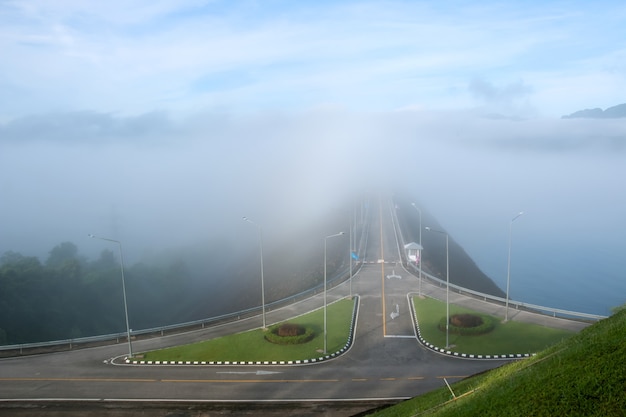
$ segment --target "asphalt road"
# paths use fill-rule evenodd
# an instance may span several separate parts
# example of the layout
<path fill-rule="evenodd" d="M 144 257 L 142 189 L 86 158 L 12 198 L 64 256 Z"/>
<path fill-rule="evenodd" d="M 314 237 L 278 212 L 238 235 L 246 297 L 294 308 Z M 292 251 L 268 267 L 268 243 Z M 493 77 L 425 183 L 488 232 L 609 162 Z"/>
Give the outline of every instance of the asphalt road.
<path fill-rule="evenodd" d="M 364 266 L 352 280 L 352 292 L 359 295 L 360 307 L 354 342 L 350 350 L 337 358 L 322 363 L 294 366 L 144 366 L 114 365 L 110 359 L 124 355 L 129 347 L 123 344 L 35 356 L 0 359 L 0 400 L 34 400 L 48 399 L 109 401 L 122 400 L 175 400 L 263 403 L 267 401 L 288 403 L 303 400 L 310 401 L 355 400 L 367 408 L 370 401 L 378 399 L 400 399 L 415 396 L 445 385 L 444 377 L 450 382 L 501 365 L 503 361 L 482 361 L 453 358 L 432 352 L 421 346 L 416 338 L 409 308 L 407 294 L 418 290 L 418 279 L 403 269 L 400 263 L 399 248 L 392 224 L 392 208 L 388 200 L 379 200 L 373 208 Z M 260 316 L 224 326 L 209 328 L 194 332 L 135 342 L 133 348 L 136 353 L 162 347 L 192 342 L 261 326 Z M 322 294 L 267 314 L 268 325 L 323 305 Z M 329 301 L 349 295 L 350 281 L 328 292 Z M 425 293 L 441 296 L 443 289 L 425 282 L 421 285 Z M 488 310 L 494 306 L 486 303 Z"/>

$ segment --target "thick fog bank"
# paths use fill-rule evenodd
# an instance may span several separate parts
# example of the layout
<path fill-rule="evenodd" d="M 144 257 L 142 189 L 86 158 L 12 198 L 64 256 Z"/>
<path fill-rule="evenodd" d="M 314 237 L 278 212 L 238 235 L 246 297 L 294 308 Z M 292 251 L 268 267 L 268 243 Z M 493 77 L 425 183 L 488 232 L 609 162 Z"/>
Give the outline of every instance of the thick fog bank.
<path fill-rule="evenodd" d="M 122 241 L 129 260 L 135 261 L 166 248 L 207 240 L 223 242 L 231 248 L 254 247 L 258 231 L 241 217 L 246 216 L 262 227 L 265 239 L 280 239 L 305 229 L 307 224 L 341 210 L 344 201 L 366 190 L 383 187 L 405 189 L 418 198 L 500 288 L 504 288 L 509 222 L 520 210 L 526 212 L 513 226 L 512 295 L 520 294 L 522 274 L 535 275 L 538 269 L 546 269 L 546 256 L 557 270 L 563 252 L 576 254 L 577 261 L 597 281 L 608 274 L 601 269 L 609 263 L 611 271 L 626 270 L 620 253 L 626 246 L 626 196 L 622 180 L 626 177 L 626 121 L 620 120 L 545 119 L 521 120 L 487 118 L 464 112 L 407 112 L 359 114 L 330 109 L 292 114 L 255 114 L 251 115 L 201 114 L 181 120 L 162 112 L 130 118 L 98 113 L 50 114 L 9 121 L 0 127 L 0 253 L 9 250 L 45 258 L 50 248 L 62 241 L 76 242 L 82 253 L 97 256 L 108 243 L 87 238 L 88 232 Z M 625 279 L 622 272 L 604 283 L 614 293 L 620 293 Z M 555 279 L 567 283 L 567 277 L 551 274 Z"/>

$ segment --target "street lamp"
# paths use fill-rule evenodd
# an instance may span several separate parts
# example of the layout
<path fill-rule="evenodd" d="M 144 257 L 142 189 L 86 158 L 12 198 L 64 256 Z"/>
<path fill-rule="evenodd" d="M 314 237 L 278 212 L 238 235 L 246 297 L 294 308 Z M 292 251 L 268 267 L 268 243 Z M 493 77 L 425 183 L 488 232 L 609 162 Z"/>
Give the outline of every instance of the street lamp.
<path fill-rule="evenodd" d="M 450 319 L 449 314 L 449 250 L 448 239 L 449 241 L 448 235 L 446 232 L 430 228 L 431 227 L 425 227 L 426 230 L 439 233 L 445 235 L 446 239 L 446 284 L 447 282 L 446 289 L 446 348 L 450 347 L 449 346 L 449 323 Z"/>
<path fill-rule="evenodd" d="M 350 241 L 348 244 L 348 262 L 350 262 L 350 299 L 352 299 L 352 218 L 348 216 L 348 227 L 350 230 Z"/>
<path fill-rule="evenodd" d="M 266 319 L 265 306 L 264 283 L 264 278 L 263 255 L 263 243 L 262 230 L 261 226 L 255 223 L 248 218 L 244 216 L 243 220 L 250 223 L 258 228 L 259 233 L 260 249 L 260 256 L 261 278 L 261 287 L 262 309 L 262 315 L 263 329 L 266 329 Z"/>
<path fill-rule="evenodd" d="M 415 203 L 412 203 L 412 206 L 418 211 L 419 215 L 419 236 L 420 254 L 419 265 L 418 263 L 419 271 L 419 288 L 418 292 L 420 297 L 422 296 L 421 288 L 422 284 L 422 272 L 421 268 L 422 262 L 421 256 L 422 236 L 422 214 L 421 210 L 417 207 Z"/>
<path fill-rule="evenodd" d="M 330 238 L 340 236 L 346 234 L 343 232 L 339 232 L 339 233 L 327 236 L 324 239 L 324 354 L 328 353 L 327 352 L 327 240 Z"/>
<path fill-rule="evenodd" d="M 349 217 L 349 252 L 348 256 L 349 262 L 349 274 L 350 272 L 349 285 L 350 299 L 352 299 L 352 293 L 353 263 L 353 231 L 355 235 L 356 233 L 356 228 L 353 229 L 352 222 L 352 214 Z M 356 240 L 356 235 L 354 239 Z"/>
<path fill-rule="evenodd" d="M 508 251 L 507 279 L 506 301 L 505 318 L 504 322 L 508 322 L 509 293 L 510 285 L 510 270 L 511 248 L 512 224 L 518 218 L 524 214 L 523 212 L 519 212 L 517 215 L 510 220 L 509 228 Z"/>
<path fill-rule="evenodd" d="M 124 266 L 122 250 L 121 242 L 117 240 L 106 238 L 96 236 L 92 234 L 88 234 L 89 237 L 106 241 L 113 242 L 118 244 L 120 259 L 122 284 L 124 305 L 126 325 L 127 332 L 127 336 L 129 348 L 129 358 L 133 357 L 131 337 L 129 322 L 126 293 L 124 273 Z"/>

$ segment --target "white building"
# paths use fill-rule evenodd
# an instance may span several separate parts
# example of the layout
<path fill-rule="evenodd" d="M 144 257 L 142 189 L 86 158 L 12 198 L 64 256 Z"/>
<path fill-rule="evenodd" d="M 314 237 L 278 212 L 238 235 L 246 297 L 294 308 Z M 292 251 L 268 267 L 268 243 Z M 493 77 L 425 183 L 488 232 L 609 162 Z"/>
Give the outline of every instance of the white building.
<path fill-rule="evenodd" d="M 405 245 L 404 246 L 407 256 L 407 258 L 409 262 L 414 262 L 416 265 L 420 263 L 421 257 L 421 250 L 422 252 L 423 248 L 421 245 L 414 242 L 412 242 Z"/>

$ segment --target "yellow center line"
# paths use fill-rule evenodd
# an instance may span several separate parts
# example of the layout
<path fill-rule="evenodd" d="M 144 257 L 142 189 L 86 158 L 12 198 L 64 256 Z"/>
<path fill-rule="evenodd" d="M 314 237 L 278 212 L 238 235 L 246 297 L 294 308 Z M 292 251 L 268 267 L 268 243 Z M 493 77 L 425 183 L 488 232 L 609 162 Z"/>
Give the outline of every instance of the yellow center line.
<path fill-rule="evenodd" d="M 160 382 L 173 383 L 320 383 L 339 382 L 341 381 L 336 379 L 320 380 L 293 380 L 283 379 L 275 380 L 267 379 L 269 380 L 253 379 L 244 380 L 238 379 L 231 380 L 225 379 L 226 380 L 217 379 L 219 380 L 202 379 L 196 380 L 174 379 L 164 379 Z"/>
<path fill-rule="evenodd" d="M 345 381 L 338 379 L 304 379 L 300 380 L 294 379 L 278 379 L 274 380 L 270 379 L 265 380 L 259 379 L 155 379 L 139 378 L 135 379 L 129 378 L 60 378 L 52 377 L 48 378 L 42 377 L 18 377 L 14 378 L 0 378 L 0 382 L 31 382 L 35 381 L 48 382 L 116 382 L 131 383 L 146 382 L 153 383 L 157 382 L 166 383 L 260 383 L 336 383 Z M 351 378 L 351 382 L 364 382 L 373 380 L 388 381 L 417 380 L 423 380 L 427 377 L 419 376 L 401 378 L 389 377 L 376 379 L 366 378 Z M 447 378 L 465 378 L 465 376 L 439 376 L 438 379 Z"/>
<path fill-rule="evenodd" d="M 61 378 L 47 377 L 49 378 L 41 377 L 18 377 L 14 378 L 0 378 L 0 381 L 9 381 L 13 382 L 28 381 L 35 381 L 76 382 L 159 382 L 159 379 L 143 379 L 121 378 Z"/>
<path fill-rule="evenodd" d="M 0 378 L 0 382 L 32 382 L 36 381 L 45 382 L 126 382 L 133 383 L 144 382 L 183 383 L 262 383 L 260 382 L 269 383 L 321 383 L 342 382 L 338 379 L 319 379 L 297 380 L 281 379 L 275 380 L 269 379 L 265 380 L 259 379 L 174 379 L 145 379 L 139 378 L 135 379 L 129 378 L 83 378 L 31 377 L 18 377 L 14 378 Z"/>

